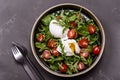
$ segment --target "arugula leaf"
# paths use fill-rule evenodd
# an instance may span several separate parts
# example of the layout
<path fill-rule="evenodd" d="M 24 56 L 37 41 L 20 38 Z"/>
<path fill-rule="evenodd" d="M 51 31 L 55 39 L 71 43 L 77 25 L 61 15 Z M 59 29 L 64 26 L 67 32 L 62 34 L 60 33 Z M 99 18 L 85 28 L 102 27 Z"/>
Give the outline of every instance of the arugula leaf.
<path fill-rule="evenodd" d="M 72 72 L 77 73 L 78 72 L 77 67 L 77 65 L 79 61 L 77 58 L 77 62 L 75 59 L 75 62 L 73 62 L 75 58 L 76 57 L 72 58 L 74 57 L 68 57 L 66 61 L 65 59 L 65 62 L 68 66 L 69 69 L 68 70 L 69 74 L 72 74 Z"/>
<path fill-rule="evenodd" d="M 45 37 L 44 40 L 46 42 L 51 38 L 53 37 L 50 32 L 49 29 L 49 27 L 47 26 L 43 26 L 42 23 L 40 27 L 38 27 L 39 32 L 43 34 L 44 34 Z M 38 34 L 38 33 L 37 32 L 37 34 Z M 37 35 L 36 34 L 36 36 L 37 36 Z"/>
<path fill-rule="evenodd" d="M 53 64 L 50 64 L 50 68 L 55 71 L 56 70 L 59 68 L 55 65 Z"/>
<path fill-rule="evenodd" d="M 64 21 L 63 20 L 59 20 L 58 23 L 60 25 L 63 27 L 66 25 Z"/>
<path fill-rule="evenodd" d="M 94 21 L 91 19 L 87 21 L 87 24 L 90 25 L 95 25 Z"/>
<path fill-rule="evenodd" d="M 88 66 L 90 66 L 92 64 L 93 60 L 91 55 L 89 54 L 87 61 L 88 62 Z"/>
<path fill-rule="evenodd" d="M 38 26 L 38 30 L 40 33 L 44 33 L 46 30 L 47 29 L 49 28 L 43 25 L 41 23 L 39 27 Z"/>
<path fill-rule="evenodd" d="M 69 17 L 71 14 L 71 12 L 67 9 L 68 10 L 64 10 L 64 15 Z"/>
<path fill-rule="evenodd" d="M 76 27 L 77 34 L 78 33 L 83 36 L 85 36 L 89 35 L 88 29 L 85 23 L 80 24 L 79 22 L 77 29 Z"/>
<path fill-rule="evenodd" d="M 46 43 L 49 39 L 53 38 L 53 37 L 50 32 L 51 31 L 48 31 L 45 33 L 46 37 L 45 35 L 45 39 Z"/>
<path fill-rule="evenodd" d="M 92 46 L 88 45 L 87 49 L 90 54 L 92 51 Z"/>
<path fill-rule="evenodd" d="M 69 21 L 75 21 L 76 17 L 77 18 L 76 14 L 73 14 L 73 15 L 69 17 Z"/>
<path fill-rule="evenodd" d="M 41 21 L 44 25 L 48 26 L 51 20 L 51 16 L 49 15 L 45 16 L 44 16 Z"/>
<path fill-rule="evenodd" d="M 74 67 L 73 72 L 76 72 L 77 74 L 78 70 L 77 68 L 78 62 L 78 61 L 73 65 Z"/>
<path fill-rule="evenodd" d="M 87 62 L 86 57 L 85 59 L 82 55 L 81 57 L 81 61 L 85 64 L 87 64 Z"/>
<path fill-rule="evenodd" d="M 58 68 L 58 63 L 53 63 L 55 64 L 50 64 L 50 68 L 55 71 L 58 70 L 59 66 Z"/>
<path fill-rule="evenodd" d="M 72 56 L 66 57 L 65 61 L 64 61 L 66 65 L 67 63 L 68 67 L 69 68 L 67 73 L 70 74 L 74 73 L 72 72 L 77 73 L 78 72 L 77 67 L 78 62 L 80 61 L 80 57 L 76 55 Z"/>
<path fill-rule="evenodd" d="M 59 40 L 58 43 L 59 44 L 62 51 L 62 55 L 65 59 L 66 56 L 66 53 L 64 51 L 64 47 L 61 40 Z"/>
<path fill-rule="evenodd" d="M 89 44 L 93 44 L 96 45 L 94 44 L 99 38 L 98 34 L 92 34 L 94 35 L 90 35 L 90 39 Z"/>
<path fill-rule="evenodd" d="M 40 52 L 44 50 L 49 49 L 46 45 L 45 43 L 37 42 L 35 42 L 35 46 L 39 49 L 39 53 Z"/>
<path fill-rule="evenodd" d="M 49 60 L 45 60 L 48 62 L 54 64 L 52 63 L 58 62 L 63 60 L 65 59 L 61 56 L 57 57 L 56 58 L 52 56 Z"/>
<path fill-rule="evenodd" d="M 68 68 L 66 72 L 67 74 L 71 75 L 72 73 L 72 71 Z"/>

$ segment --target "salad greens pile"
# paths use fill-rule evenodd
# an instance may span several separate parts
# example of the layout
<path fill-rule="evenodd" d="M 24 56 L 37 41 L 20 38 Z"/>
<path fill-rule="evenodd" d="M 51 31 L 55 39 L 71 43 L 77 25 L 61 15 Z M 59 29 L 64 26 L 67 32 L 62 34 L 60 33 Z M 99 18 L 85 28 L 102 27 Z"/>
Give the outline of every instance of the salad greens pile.
<path fill-rule="evenodd" d="M 100 35 L 98 26 L 95 23 L 93 19 L 90 19 L 85 15 L 81 12 L 83 10 L 77 10 L 64 9 L 57 11 L 47 15 L 43 17 L 42 18 L 40 23 L 37 29 L 35 41 L 35 46 L 38 53 L 39 58 L 41 58 L 45 61 L 48 66 L 49 64 L 50 69 L 66 74 L 72 74 L 77 73 L 81 71 L 86 69 L 91 66 L 94 61 L 94 60 L 99 54 L 101 44 L 100 39 Z M 49 30 L 49 25 L 51 21 L 52 20 L 57 20 L 59 24 L 60 25 L 66 27 L 63 30 L 63 34 L 66 29 L 74 29 L 76 33 L 76 37 L 74 38 L 80 46 L 81 50 L 81 53 L 84 54 L 84 50 L 88 52 L 85 53 L 88 53 L 88 56 L 83 56 L 79 54 L 76 54 L 72 56 L 66 56 L 66 53 L 64 51 L 64 47 L 61 41 L 60 42 L 60 38 L 57 38 L 52 35 Z M 57 55 L 56 54 L 52 54 L 52 49 L 58 46 L 59 44 L 62 50 L 62 55 L 61 53 Z M 84 47 L 80 45 L 84 45 L 84 41 L 85 43 L 87 39 L 87 47 Z M 95 51 L 96 46 L 99 47 L 97 51 Z M 80 69 L 79 66 L 83 66 L 83 69 Z M 79 62 L 81 62 L 84 64 L 79 64 Z M 81 39 L 86 39 L 85 41 L 83 40 Z M 50 44 L 50 40 L 52 41 Z M 94 27 L 91 28 L 91 26 L 92 26 Z M 89 25 L 90 27 L 88 27 Z M 81 42 L 83 41 L 83 43 Z M 83 49 L 83 53 L 82 51 Z M 66 65 L 63 65 L 64 64 Z"/>

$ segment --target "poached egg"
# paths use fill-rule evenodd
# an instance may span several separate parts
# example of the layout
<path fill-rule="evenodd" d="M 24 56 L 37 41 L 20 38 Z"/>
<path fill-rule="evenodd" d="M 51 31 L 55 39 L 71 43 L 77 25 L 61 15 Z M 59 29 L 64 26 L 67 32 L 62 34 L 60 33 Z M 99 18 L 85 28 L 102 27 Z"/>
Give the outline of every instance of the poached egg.
<path fill-rule="evenodd" d="M 66 56 L 72 56 L 76 53 L 80 54 L 78 53 L 80 53 L 80 48 L 77 42 L 73 39 L 69 39 L 65 40 L 61 40 L 62 42 L 63 48 L 64 46 L 64 51 L 66 54 Z M 57 52 L 58 50 L 61 54 L 62 52 L 62 51 L 59 45 L 57 48 Z"/>
<path fill-rule="evenodd" d="M 67 32 L 68 34 L 69 29 L 66 29 L 63 34 L 63 31 L 64 27 L 60 26 L 58 22 L 56 20 L 52 20 L 50 23 L 49 28 L 50 32 L 54 37 L 61 38 L 67 37 Z"/>

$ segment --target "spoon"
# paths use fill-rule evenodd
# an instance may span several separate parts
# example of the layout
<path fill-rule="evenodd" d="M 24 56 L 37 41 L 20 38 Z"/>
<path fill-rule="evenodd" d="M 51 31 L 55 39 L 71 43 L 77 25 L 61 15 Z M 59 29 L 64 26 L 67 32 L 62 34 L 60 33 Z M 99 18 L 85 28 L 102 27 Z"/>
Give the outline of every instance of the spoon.
<path fill-rule="evenodd" d="M 38 76 L 41 80 L 45 80 L 45 79 L 39 70 L 32 61 L 28 55 L 27 57 L 27 53 L 28 53 L 26 48 L 18 43 L 14 42 L 11 43 L 16 46 L 17 48 L 18 46 L 18 48 L 21 52 L 22 54 L 28 62 L 35 72 L 39 74 L 37 74 Z"/>

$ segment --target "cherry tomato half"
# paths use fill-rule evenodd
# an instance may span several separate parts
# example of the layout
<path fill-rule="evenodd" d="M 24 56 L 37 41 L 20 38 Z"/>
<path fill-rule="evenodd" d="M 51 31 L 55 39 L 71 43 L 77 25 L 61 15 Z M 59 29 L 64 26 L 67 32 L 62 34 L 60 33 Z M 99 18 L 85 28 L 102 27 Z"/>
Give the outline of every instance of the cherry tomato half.
<path fill-rule="evenodd" d="M 73 29 L 72 29 L 68 31 L 67 35 L 69 39 L 74 39 L 76 36 L 76 31 Z"/>
<path fill-rule="evenodd" d="M 48 46 L 49 48 L 53 48 L 56 47 L 56 43 L 54 39 L 50 39 L 48 42 Z"/>
<path fill-rule="evenodd" d="M 96 31 L 96 27 L 92 25 L 89 25 L 88 28 L 88 30 L 90 34 L 94 34 Z"/>
<path fill-rule="evenodd" d="M 85 48 L 87 48 L 89 43 L 88 39 L 84 38 L 82 38 L 78 43 L 80 47 Z"/>
<path fill-rule="evenodd" d="M 89 54 L 88 50 L 86 49 L 81 49 L 81 50 L 79 55 L 85 58 L 88 58 Z"/>
<path fill-rule="evenodd" d="M 71 27 L 75 28 L 77 24 L 76 23 L 75 21 L 71 21 L 69 22 L 70 26 L 73 26 Z"/>
<path fill-rule="evenodd" d="M 51 53 L 55 56 L 59 56 L 60 54 L 57 50 L 57 48 L 53 48 L 51 51 Z"/>
<path fill-rule="evenodd" d="M 48 50 L 44 50 L 42 54 L 42 58 L 47 59 L 49 59 L 51 55 L 50 51 Z"/>
<path fill-rule="evenodd" d="M 37 37 L 37 40 L 40 42 L 42 42 L 44 38 L 44 35 L 40 33 Z"/>
<path fill-rule="evenodd" d="M 92 49 L 93 54 L 98 55 L 100 54 L 100 47 L 98 46 L 93 47 L 93 51 Z"/>
<path fill-rule="evenodd" d="M 63 66 L 59 68 L 59 71 L 63 73 L 65 73 L 67 70 L 68 66 L 65 64 L 60 65 Z"/>
<path fill-rule="evenodd" d="M 83 62 L 79 62 L 77 66 L 77 69 L 80 71 L 86 68 L 85 67 L 85 66 Z"/>

